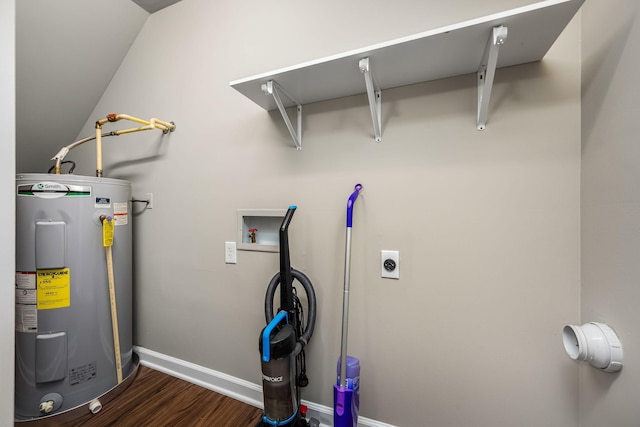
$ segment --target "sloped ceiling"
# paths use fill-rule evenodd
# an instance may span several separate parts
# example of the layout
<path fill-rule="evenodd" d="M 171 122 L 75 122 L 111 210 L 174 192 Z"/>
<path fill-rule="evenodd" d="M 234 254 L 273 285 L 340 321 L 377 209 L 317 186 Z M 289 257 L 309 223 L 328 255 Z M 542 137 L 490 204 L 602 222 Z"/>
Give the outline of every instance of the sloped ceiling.
<path fill-rule="evenodd" d="M 52 163 L 48 160 L 55 155 L 60 148 L 76 140 L 81 129 L 86 122 L 151 12 L 177 2 L 162 0 L 85 0 L 21 0 L 16 2 L 16 166 L 18 173 L 35 172 L 46 172 Z"/>

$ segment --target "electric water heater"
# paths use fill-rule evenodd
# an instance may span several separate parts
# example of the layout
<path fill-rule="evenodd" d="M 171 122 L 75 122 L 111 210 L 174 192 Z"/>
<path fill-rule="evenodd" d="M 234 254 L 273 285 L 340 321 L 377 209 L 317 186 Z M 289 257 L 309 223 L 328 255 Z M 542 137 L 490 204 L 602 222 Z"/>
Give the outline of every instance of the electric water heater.
<path fill-rule="evenodd" d="M 136 372 L 137 361 L 132 349 L 132 257 L 131 184 L 123 180 L 59 174 L 21 174 L 16 177 L 16 271 L 15 275 L 16 353 L 15 417 L 17 422 L 59 414 L 84 406 L 94 413 L 102 407 L 99 400 Z M 109 226 L 105 237 L 105 221 Z"/>

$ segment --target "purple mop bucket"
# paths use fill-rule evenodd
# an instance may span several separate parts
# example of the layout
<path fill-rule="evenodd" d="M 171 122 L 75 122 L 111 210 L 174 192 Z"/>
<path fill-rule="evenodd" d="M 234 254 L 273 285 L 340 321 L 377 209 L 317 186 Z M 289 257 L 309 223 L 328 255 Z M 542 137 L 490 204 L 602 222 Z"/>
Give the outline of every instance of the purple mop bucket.
<path fill-rule="evenodd" d="M 340 372 L 341 364 L 341 360 L 338 360 L 337 369 L 337 382 L 334 388 L 334 427 L 340 427 L 346 426 L 351 427 L 355 427 L 357 423 L 359 408 L 359 391 L 360 369 L 359 359 L 351 356 L 347 356 L 346 383 L 346 387 L 341 390 Z"/>

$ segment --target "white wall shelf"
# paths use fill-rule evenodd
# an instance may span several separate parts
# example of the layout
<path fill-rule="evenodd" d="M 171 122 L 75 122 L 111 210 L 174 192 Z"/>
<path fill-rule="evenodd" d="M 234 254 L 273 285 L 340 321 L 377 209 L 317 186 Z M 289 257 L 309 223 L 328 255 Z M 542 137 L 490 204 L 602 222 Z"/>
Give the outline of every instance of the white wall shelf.
<path fill-rule="evenodd" d="M 279 109 L 297 148 L 301 149 L 302 133 L 301 119 L 302 105 L 364 93 L 368 94 L 376 142 L 382 141 L 381 116 L 381 90 L 472 73 L 476 73 L 478 82 L 478 105 L 477 130 L 484 130 L 495 69 L 532 62 L 540 61 L 581 6 L 585 0 L 546 0 L 526 6 L 352 51 L 233 81 L 229 84 L 267 111 Z M 285 109 L 297 106 L 297 130 L 291 123 Z"/>

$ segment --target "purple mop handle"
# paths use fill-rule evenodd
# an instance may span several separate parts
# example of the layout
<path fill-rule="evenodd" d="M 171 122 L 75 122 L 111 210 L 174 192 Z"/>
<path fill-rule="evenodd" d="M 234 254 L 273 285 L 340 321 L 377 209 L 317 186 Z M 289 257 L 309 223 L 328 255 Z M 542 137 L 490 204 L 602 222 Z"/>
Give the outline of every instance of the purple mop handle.
<path fill-rule="evenodd" d="M 363 187 L 361 184 L 356 184 L 354 191 L 350 196 L 348 200 L 347 207 L 347 222 L 346 226 L 349 228 L 352 228 L 353 216 L 353 207 L 358 196 Z"/>

